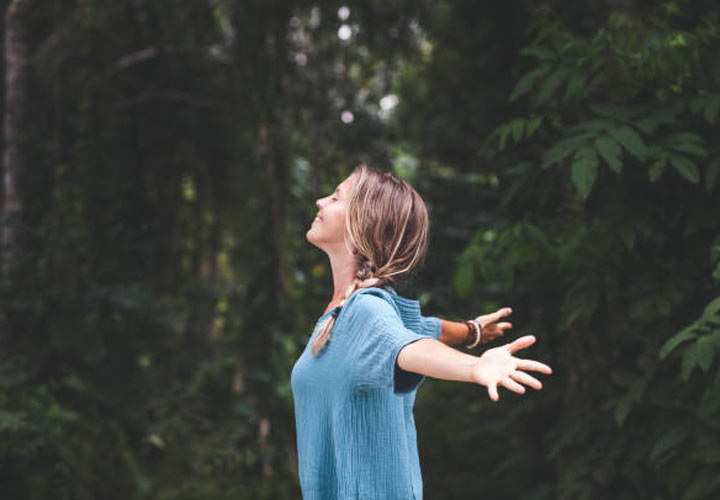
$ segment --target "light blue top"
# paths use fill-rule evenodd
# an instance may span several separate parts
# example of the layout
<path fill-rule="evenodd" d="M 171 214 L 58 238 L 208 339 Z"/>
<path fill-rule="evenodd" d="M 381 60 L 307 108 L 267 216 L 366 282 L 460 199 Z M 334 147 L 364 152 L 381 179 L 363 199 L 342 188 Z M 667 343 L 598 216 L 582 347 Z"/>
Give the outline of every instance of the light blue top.
<path fill-rule="evenodd" d="M 320 317 L 306 347 L 293 368 L 291 378 L 296 420 L 300 482 L 304 500 L 353 499 L 422 499 L 422 484 L 414 420 L 412 412 L 416 391 L 425 377 L 400 369 L 395 363 L 401 347 L 422 338 L 439 338 L 441 326 L 439 318 L 421 316 L 418 301 L 400 297 L 391 287 L 363 289 L 354 293 L 340 311 L 329 342 L 316 357 L 311 354 L 311 344 L 334 309 Z"/>

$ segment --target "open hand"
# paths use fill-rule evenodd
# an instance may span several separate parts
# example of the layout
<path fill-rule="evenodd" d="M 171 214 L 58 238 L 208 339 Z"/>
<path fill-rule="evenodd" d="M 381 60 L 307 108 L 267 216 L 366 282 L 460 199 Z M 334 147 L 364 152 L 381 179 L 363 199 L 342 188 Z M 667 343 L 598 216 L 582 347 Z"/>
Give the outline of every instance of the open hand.
<path fill-rule="evenodd" d="M 513 310 L 509 307 L 504 307 L 491 314 L 479 316 L 473 319 L 479 322 L 482 327 L 481 343 L 487 343 L 504 334 L 506 329 L 511 329 L 513 325 L 509 322 L 500 322 L 501 319 L 511 314 Z"/>
<path fill-rule="evenodd" d="M 511 343 L 487 350 L 479 358 L 472 371 L 472 378 L 477 383 L 486 386 L 491 400 L 499 401 L 498 386 L 502 386 L 516 393 L 524 394 L 525 390 L 523 383 L 539 391 L 542 387 L 541 382 L 522 370 L 531 370 L 551 375 L 552 371 L 549 366 L 534 360 L 517 358 L 512 355 L 515 351 L 528 347 L 535 343 L 536 338 L 530 334 L 519 338 Z"/>

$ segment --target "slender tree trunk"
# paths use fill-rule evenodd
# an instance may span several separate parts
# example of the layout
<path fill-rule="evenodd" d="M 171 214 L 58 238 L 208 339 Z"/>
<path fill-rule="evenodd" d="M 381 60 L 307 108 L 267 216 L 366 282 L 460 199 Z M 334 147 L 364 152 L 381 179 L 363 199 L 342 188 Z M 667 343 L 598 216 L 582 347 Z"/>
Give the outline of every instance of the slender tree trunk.
<path fill-rule="evenodd" d="M 16 222 L 22 217 L 21 186 L 21 177 L 25 170 L 25 145 L 27 141 L 25 126 L 26 83 L 27 78 L 28 58 L 26 23 L 30 0 L 12 0 L 5 14 L 5 53 L 6 89 L 4 119 L 3 192 L 3 201 L 2 214 L 4 222 L 0 236 L 0 248 L 2 252 L 2 276 L 6 275 L 13 260 L 17 239 Z"/>
<path fill-rule="evenodd" d="M 287 301 L 289 293 L 287 289 L 285 255 L 285 226 L 284 201 L 281 193 L 282 173 L 276 160 L 277 151 L 275 149 L 274 138 L 272 130 L 267 124 L 262 124 L 259 128 L 259 150 L 264 165 L 267 178 L 270 203 L 271 223 L 275 269 L 274 283 L 279 295 L 283 300 Z"/>

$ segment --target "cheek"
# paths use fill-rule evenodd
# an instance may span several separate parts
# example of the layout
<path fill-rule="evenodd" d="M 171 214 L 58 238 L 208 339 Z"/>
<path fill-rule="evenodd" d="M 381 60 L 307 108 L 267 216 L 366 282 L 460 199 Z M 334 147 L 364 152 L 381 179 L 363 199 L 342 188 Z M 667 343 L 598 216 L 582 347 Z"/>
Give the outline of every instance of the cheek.
<path fill-rule="evenodd" d="M 346 214 L 345 210 L 340 207 L 335 208 L 335 209 L 328 213 L 324 220 L 330 226 L 334 228 L 340 228 L 345 226 L 345 218 Z"/>

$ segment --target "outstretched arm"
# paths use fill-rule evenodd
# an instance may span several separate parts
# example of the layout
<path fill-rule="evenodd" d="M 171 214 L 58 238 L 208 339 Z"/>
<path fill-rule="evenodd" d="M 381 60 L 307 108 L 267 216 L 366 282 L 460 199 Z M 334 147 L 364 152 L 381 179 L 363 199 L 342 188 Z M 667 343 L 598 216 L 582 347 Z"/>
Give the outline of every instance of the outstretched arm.
<path fill-rule="evenodd" d="M 468 340 L 468 328 L 466 324 L 462 322 L 452 321 L 439 318 L 442 326 L 439 341 L 449 346 L 462 346 L 467 344 Z"/>
<path fill-rule="evenodd" d="M 427 338 L 410 343 L 401 349 L 397 359 L 398 366 L 404 370 L 440 379 L 477 383 L 486 386 L 490 397 L 494 401 L 498 401 L 499 397 L 497 387 L 501 386 L 520 394 L 525 393 L 522 383 L 538 390 L 542 388 L 541 382 L 523 371 L 530 370 L 548 374 L 552 372 L 550 367 L 537 361 L 517 358 L 512 355 L 516 351 L 530 346 L 536 342 L 535 336 L 529 335 L 520 338 L 511 343 L 488 350 L 479 357 L 463 353 L 451 348 L 436 340 Z"/>
<path fill-rule="evenodd" d="M 491 314 L 479 316 L 473 319 L 479 322 L 482 327 L 482 334 L 481 343 L 487 343 L 504 334 L 506 329 L 513 328 L 510 322 L 501 322 L 500 320 L 512 313 L 511 307 L 504 307 Z M 468 344 L 468 326 L 463 322 L 459 322 L 442 319 L 440 319 L 442 327 L 439 341 L 450 346 L 462 346 Z"/>

